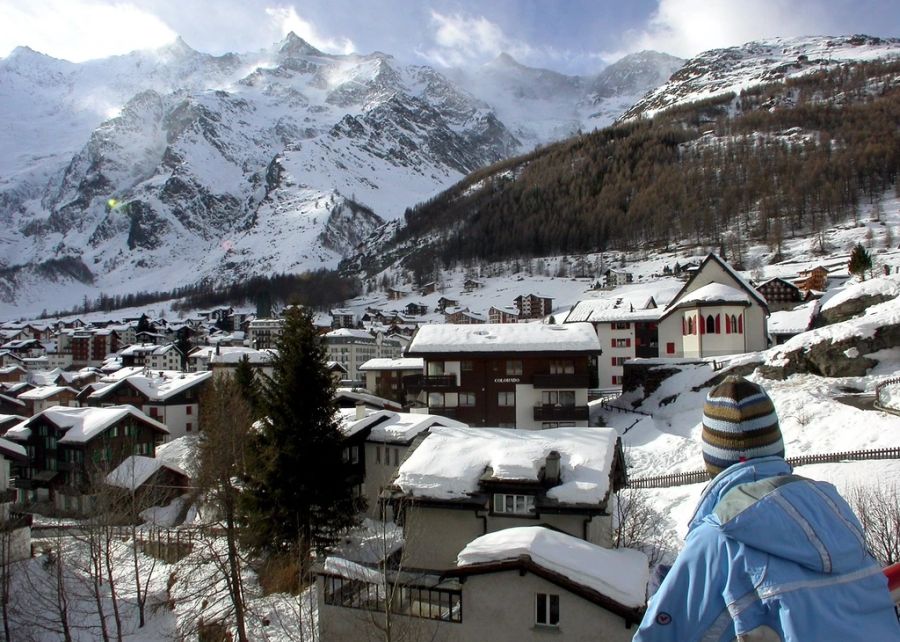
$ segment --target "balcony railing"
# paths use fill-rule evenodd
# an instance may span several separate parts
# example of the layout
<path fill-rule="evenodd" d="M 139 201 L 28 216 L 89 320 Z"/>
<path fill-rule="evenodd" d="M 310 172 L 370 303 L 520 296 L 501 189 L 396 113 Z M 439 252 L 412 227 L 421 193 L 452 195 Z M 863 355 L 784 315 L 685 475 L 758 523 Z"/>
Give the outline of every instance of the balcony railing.
<path fill-rule="evenodd" d="M 455 419 L 459 416 L 458 407 L 434 407 L 430 406 L 427 411 L 431 414 L 442 416 L 451 419 Z"/>
<path fill-rule="evenodd" d="M 402 381 L 407 390 L 434 390 L 449 389 L 457 387 L 457 380 L 455 375 L 410 375 L 403 377 Z"/>
<path fill-rule="evenodd" d="M 559 421 L 563 420 L 576 421 L 586 421 L 589 417 L 589 410 L 587 406 L 567 406 L 545 405 L 539 405 L 534 407 L 534 420 L 539 421 Z"/>
<path fill-rule="evenodd" d="M 534 374 L 532 383 L 534 388 L 589 388 L 589 377 L 585 374 Z"/>

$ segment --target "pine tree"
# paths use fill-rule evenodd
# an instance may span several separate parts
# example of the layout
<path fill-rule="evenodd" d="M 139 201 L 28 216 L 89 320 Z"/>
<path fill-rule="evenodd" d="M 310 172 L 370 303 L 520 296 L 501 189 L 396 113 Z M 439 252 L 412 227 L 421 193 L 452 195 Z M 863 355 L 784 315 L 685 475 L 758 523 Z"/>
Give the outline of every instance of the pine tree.
<path fill-rule="evenodd" d="M 258 419 L 261 415 L 261 385 L 255 371 L 250 364 L 248 356 L 244 355 L 239 361 L 234 374 L 234 380 L 244 400 L 249 404 L 254 418 Z"/>
<path fill-rule="evenodd" d="M 858 276 L 861 280 L 865 280 L 865 275 L 867 271 L 871 270 L 873 264 L 871 257 L 865 247 L 859 242 L 852 250 L 849 262 L 848 269 L 850 273 Z"/>
<path fill-rule="evenodd" d="M 321 551 L 356 521 L 360 507 L 349 476 L 349 465 L 344 459 L 342 436 L 337 426 L 333 381 L 326 367 L 326 353 L 316 334 L 310 313 L 295 306 L 286 311 L 283 332 L 273 364 L 273 373 L 262 390 L 262 405 L 265 415 L 250 451 L 243 501 L 244 533 L 248 547 L 261 554 L 288 555 L 300 560 L 303 571 L 309 562 L 311 551 Z"/>

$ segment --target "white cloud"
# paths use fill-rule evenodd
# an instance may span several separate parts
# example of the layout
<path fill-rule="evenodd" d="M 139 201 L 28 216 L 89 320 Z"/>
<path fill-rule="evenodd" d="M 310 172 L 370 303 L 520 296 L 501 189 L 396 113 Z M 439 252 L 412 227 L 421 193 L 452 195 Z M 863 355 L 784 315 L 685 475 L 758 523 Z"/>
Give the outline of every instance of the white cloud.
<path fill-rule="evenodd" d="M 95 0 L 43 0 L 39 2 L 23 2 L 16 0 L 0 0 L 0 56 L 6 56 L 16 46 L 25 45 L 47 54 L 75 62 L 143 49 L 160 47 L 174 40 L 177 34 L 160 19 L 128 2 L 102 3 Z"/>
<path fill-rule="evenodd" d="M 293 6 L 288 7 L 282 7 L 266 8 L 266 13 L 282 36 L 286 35 L 292 31 L 298 36 L 318 49 L 330 53 L 347 54 L 355 52 L 354 43 L 346 37 L 332 38 L 321 35 L 314 25 L 300 17 Z"/>
<path fill-rule="evenodd" d="M 447 67 L 458 66 L 485 61 L 496 56 L 503 51 L 518 59 L 526 59 L 534 55 L 534 50 L 526 43 L 507 37 L 499 26 L 482 16 L 472 17 L 459 14 L 447 15 L 431 10 L 431 22 L 434 45 L 420 52 L 423 57 L 436 64 Z"/>
<path fill-rule="evenodd" d="M 753 40 L 771 37 L 821 33 L 828 20 L 824 12 L 813 3 L 798 0 L 659 0 L 658 6 L 644 30 L 626 35 L 624 46 L 626 52 L 647 49 L 652 49 L 688 58 L 708 49 L 738 45 Z M 613 58 L 617 54 L 609 54 L 606 58 Z"/>

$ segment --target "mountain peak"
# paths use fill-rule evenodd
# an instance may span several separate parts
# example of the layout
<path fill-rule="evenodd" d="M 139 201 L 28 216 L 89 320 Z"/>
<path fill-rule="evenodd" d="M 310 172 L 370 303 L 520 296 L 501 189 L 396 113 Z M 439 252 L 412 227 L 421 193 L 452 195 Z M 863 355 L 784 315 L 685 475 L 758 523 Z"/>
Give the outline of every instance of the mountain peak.
<path fill-rule="evenodd" d="M 490 65 L 495 66 L 522 67 L 521 63 L 516 60 L 508 53 L 504 51 L 499 54 L 494 60 L 489 63 Z"/>
<path fill-rule="evenodd" d="M 278 45 L 279 53 L 286 55 L 322 55 L 321 51 L 317 49 L 291 30 Z"/>

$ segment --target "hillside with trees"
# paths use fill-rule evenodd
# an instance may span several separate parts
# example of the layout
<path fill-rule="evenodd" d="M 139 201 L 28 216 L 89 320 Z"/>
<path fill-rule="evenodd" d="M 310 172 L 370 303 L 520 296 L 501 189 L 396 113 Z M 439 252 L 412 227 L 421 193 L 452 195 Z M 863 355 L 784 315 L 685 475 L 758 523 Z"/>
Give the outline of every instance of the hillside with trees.
<path fill-rule="evenodd" d="M 405 267 L 418 274 L 475 260 L 497 260 L 610 250 L 665 249 L 679 241 L 716 247 L 740 266 L 743 248 L 748 241 L 768 242 L 773 258 L 778 258 L 783 240 L 801 233 L 816 235 L 824 252 L 824 229 L 857 214 L 864 199 L 873 199 L 896 184 L 900 157 L 900 61 L 855 64 L 670 109 L 649 120 L 635 120 L 576 137 L 477 172 L 445 192 L 406 211 L 405 222 L 387 244 L 369 248 L 362 258 L 345 264 L 345 269 L 359 266 L 374 272 L 401 256 Z"/>

